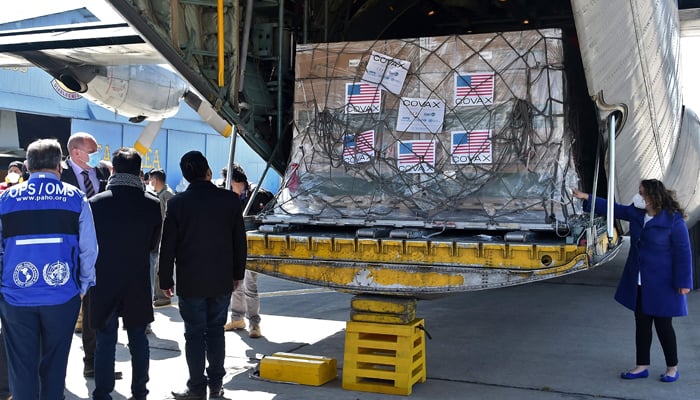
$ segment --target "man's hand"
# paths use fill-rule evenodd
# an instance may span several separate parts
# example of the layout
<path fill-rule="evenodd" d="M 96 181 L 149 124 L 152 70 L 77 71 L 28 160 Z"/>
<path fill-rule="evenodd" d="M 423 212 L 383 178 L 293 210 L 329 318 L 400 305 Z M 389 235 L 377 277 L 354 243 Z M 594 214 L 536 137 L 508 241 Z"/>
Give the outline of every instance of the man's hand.
<path fill-rule="evenodd" d="M 242 284 L 243 280 L 234 280 L 233 283 L 233 289 L 234 291 Z"/>
<path fill-rule="evenodd" d="M 688 294 L 690 291 L 690 289 L 688 288 L 680 288 L 679 290 L 678 288 L 679 294 L 684 295 Z"/>
<path fill-rule="evenodd" d="M 162 289 L 162 291 L 163 295 L 167 297 L 169 299 L 173 297 L 174 295 L 174 288 L 172 287 L 168 289 Z"/>

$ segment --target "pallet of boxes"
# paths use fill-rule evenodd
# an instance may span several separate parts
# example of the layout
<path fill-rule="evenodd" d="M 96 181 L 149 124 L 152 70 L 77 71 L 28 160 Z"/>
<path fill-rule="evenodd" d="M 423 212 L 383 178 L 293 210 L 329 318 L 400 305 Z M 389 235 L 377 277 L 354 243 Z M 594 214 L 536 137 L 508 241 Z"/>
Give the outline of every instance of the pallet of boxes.
<path fill-rule="evenodd" d="M 542 224 L 545 216 L 562 214 L 561 205 L 553 201 L 568 182 L 578 182 L 572 147 L 573 135 L 565 120 L 563 51 L 561 30 L 545 30 L 375 41 L 299 45 L 297 49 L 294 114 L 295 129 L 291 164 L 295 175 L 294 190 L 285 192 L 288 197 L 281 200 L 281 209 L 290 215 L 317 220 L 358 219 L 369 225 L 395 224 L 397 220 L 441 220 L 477 226 L 510 223 L 516 214 L 519 224 Z"/>

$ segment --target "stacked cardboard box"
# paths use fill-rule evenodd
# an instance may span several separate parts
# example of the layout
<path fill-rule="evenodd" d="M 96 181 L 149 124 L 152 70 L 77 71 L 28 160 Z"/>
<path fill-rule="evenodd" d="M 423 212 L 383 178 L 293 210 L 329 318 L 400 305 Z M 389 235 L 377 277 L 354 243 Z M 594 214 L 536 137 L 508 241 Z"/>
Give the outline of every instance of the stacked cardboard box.
<path fill-rule="evenodd" d="M 578 180 L 573 161 L 570 133 L 565 123 L 564 73 L 561 31 L 543 30 L 367 42 L 309 44 L 299 46 L 296 53 L 295 132 L 291 161 L 295 185 L 288 190 L 278 206 L 281 213 L 326 218 L 363 218 L 374 221 L 411 219 L 483 222 L 490 224 L 503 222 L 544 223 L 552 215 L 562 220 L 562 194 L 566 187 L 576 186 Z M 380 78 L 369 76 L 379 89 L 372 93 L 367 73 L 377 67 L 378 62 L 387 66 L 383 77 L 406 75 L 398 89 Z M 369 93 L 372 98 L 357 106 L 349 94 Z M 408 131 L 403 131 L 407 116 L 422 118 Z M 402 106 L 415 106 L 408 115 Z M 466 95 L 456 93 L 461 88 L 467 90 Z"/>

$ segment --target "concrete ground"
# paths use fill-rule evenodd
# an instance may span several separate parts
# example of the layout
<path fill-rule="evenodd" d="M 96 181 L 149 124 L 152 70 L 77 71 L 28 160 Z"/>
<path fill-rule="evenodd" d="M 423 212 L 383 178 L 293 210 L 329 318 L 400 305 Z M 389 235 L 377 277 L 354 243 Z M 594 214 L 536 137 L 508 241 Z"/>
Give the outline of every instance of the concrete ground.
<path fill-rule="evenodd" d="M 252 400 L 330 399 L 339 400 L 366 400 L 409 397 L 415 399 L 519 399 L 700 399 L 700 293 L 689 294 L 690 317 L 674 319 L 678 342 L 681 377 L 676 383 L 660 383 L 658 377 L 666 368 L 658 341 L 654 338 L 650 378 L 633 381 L 620 380 L 619 373 L 634 366 L 634 315 L 613 300 L 614 289 L 626 255 L 625 249 L 613 262 L 596 269 L 544 282 L 500 289 L 463 293 L 419 303 L 417 316 L 424 318 L 427 331 L 433 339 L 426 340 L 427 382 L 414 385 L 411 396 L 404 396 L 344 390 L 341 384 L 345 331 L 345 321 L 349 319 L 350 295 L 260 276 L 263 339 L 250 339 L 245 331 L 228 332 L 225 387 L 226 398 Z M 184 389 L 187 378 L 182 321 L 174 305 L 156 310 L 156 319 L 151 337 L 150 399 L 169 399 L 171 390 Z M 319 387 L 270 382 L 256 378 L 254 371 L 261 357 L 275 352 L 291 352 L 332 357 L 338 360 L 338 378 Z M 82 377 L 82 354 L 80 336 L 75 334 L 67 378 L 66 399 L 88 399 L 94 383 Z M 117 382 L 115 400 L 130 397 L 130 369 L 126 335 L 121 334 L 117 353 L 117 370 L 124 372 L 124 379 Z"/>

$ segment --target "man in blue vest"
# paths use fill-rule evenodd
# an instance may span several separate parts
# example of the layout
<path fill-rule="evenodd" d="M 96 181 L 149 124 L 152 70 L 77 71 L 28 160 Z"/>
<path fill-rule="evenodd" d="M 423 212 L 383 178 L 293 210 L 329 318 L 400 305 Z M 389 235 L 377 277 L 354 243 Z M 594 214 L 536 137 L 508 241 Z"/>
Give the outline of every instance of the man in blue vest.
<path fill-rule="evenodd" d="M 11 392 L 15 399 L 63 399 L 68 356 L 81 299 L 95 283 L 95 263 L 98 251 L 93 217 L 85 194 L 74 186 L 60 181 L 62 152 L 59 142 L 54 139 L 39 139 L 27 147 L 27 165 L 31 174 L 28 181 L 12 186 L 0 195 L 0 226 L 2 261 L 0 312 L 7 351 Z"/>

